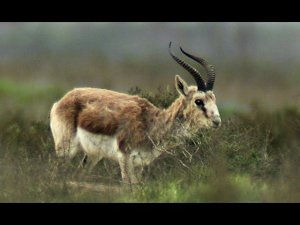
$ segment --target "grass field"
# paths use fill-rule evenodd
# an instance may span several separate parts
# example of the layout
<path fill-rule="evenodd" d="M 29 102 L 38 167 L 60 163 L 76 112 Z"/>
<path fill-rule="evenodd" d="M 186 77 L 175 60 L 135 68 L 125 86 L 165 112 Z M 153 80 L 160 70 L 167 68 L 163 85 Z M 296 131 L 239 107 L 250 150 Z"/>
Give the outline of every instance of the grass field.
<path fill-rule="evenodd" d="M 83 155 L 79 155 L 70 163 L 60 164 L 54 153 L 54 146 L 49 126 L 48 114 L 52 103 L 58 99 L 67 91 L 64 86 L 45 84 L 37 85 L 5 79 L 0 79 L 0 101 L 1 105 L 0 118 L 0 202 L 300 202 L 300 111 L 297 105 L 288 104 L 269 110 L 260 102 L 249 104 L 247 110 L 240 110 L 236 107 L 220 104 L 219 108 L 223 123 L 221 128 L 217 130 L 201 130 L 191 139 L 180 142 L 177 147 L 157 160 L 144 171 L 144 184 L 131 188 L 117 188 L 121 179 L 119 168 L 117 164 L 108 160 L 101 161 L 92 172 L 82 180 L 75 182 L 83 182 L 82 187 L 69 185 Z M 128 93 L 140 95 L 147 98 L 159 107 L 167 107 L 176 96 L 172 88 L 162 88 L 152 92 L 142 90 L 138 88 L 132 88 Z M 106 188 L 97 188 L 101 183 Z M 92 188 L 85 184 L 92 184 Z"/>

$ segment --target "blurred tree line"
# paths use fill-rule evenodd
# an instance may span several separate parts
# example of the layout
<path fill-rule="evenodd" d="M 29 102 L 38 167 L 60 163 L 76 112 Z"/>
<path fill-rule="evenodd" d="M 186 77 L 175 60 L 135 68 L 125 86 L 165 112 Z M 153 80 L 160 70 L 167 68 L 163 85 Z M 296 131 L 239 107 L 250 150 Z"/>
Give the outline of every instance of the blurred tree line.
<path fill-rule="evenodd" d="M 246 60 L 251 60 L 270 61 L 278 63 L 284 62 L 295 62 L 300 55 L 300 23 L 264 23 L 258 22 L 252 23 L 214 22 L 209 22 L 189 23 L 185 22 L 179 23 L 128 22 L 79 23 L 59 23 L 46 22 L 42 23 L 0 23 L 0 55 L 2 59 L 8 59 L 16 57 L 21 57 L 38 54 L 68 54 L 72 55 L 74 53 L 84 55 L 94 54 L 106 57 L 108 61 L 112 60 L 115 61 L 127 59 L 166 60 L 167 48 L 169 41 L 174 41 L 175 44 L 180 45 L 191 51 L 203 54 L 217 62 L 226 60 L 233 61 L 237 64 L 243 63 Z"/>

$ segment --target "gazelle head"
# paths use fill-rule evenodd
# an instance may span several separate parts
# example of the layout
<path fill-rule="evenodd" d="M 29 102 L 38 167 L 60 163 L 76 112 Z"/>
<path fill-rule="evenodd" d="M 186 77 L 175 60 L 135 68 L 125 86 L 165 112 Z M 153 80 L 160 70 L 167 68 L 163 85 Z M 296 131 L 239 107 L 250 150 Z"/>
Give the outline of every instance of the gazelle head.
<path fill-rule="evenodd" d="M 181 52 L 198 63 L 205 68 L 207 76 L 207 82 L 205 82 L 200 74 L 197 70 L 187 63 L 180 59 L 172 52 L 171 47 L 171 41 L 169 47 L 169 52 L 173 59 L 180 65 L 185 69 L 192 75 L 196 82 L 197 86 L 188 86 L 186 82 L 178 75 L 175 76 L 175 86 L 178 92 L 183 96 L 184 100 L 183 102 L 184 106 L 183 114 L 184 122 L 187 126 L 191 128 L 196 129 L 207 127 L 208 128 L 210 127 L 217 128 L 221 126 L 221 120 L 217 105 L 216 104 L 216 98 L 213 92 L 213 87 L 215 79 L 215 71 L 214 67 L 205 60 L 199 57 L 190 54 L 185 51 L 180 47 Z"/>

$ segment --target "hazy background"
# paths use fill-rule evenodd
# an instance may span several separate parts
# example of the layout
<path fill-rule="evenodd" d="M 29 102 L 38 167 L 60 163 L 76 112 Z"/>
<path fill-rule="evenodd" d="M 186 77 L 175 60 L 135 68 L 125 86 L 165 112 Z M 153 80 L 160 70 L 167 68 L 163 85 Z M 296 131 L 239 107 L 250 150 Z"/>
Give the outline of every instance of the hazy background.
<path fill-rule="evenodd" d="M 41 108 L 32 112 L 33 119 L 42 119 L 52 103 L 73 87 L 88 86 L 106 88 L 124 92 L 135 86 L 148 90 L 156 91 L 159 86 L 173 86 L 174 74 L 181 74 L 190 84 L 194 83 L 189 74 L 173 61 L 168 53 L 168 43 L 173 40 L 173 48 L 177 55 L 186 59 L 178 50 L 179 44 L 187 51 L 205 58 L 215 65 L 217 73 L 215 91 L 220 107 L 238 110 L 246 110 L 253 101 L 271 109 L 280 107 L 284 105 L 299 105 L 300 101 L 299 85 L 300 81 L 299 71 L 300 59 L 300 23 L 268 23 L 198 22 L 189 23 L 183 22 L 177 23 L 139 22 L 67 23 L 0 23 L 0 101 L 7 103 L 8 99 L 4 97 L 9 94 L 13 111 L 16 101 L 23 102 L 28 94 L 30 102 Z M 60 90 L 55 98 L 46 99 L 47 91 Z M 202 68 L 187 59 L 203 73 Z M 8 108 L 9 104 L 1 104 Z"/>
<path fill-rule="evenodd" d="M 300 107 L 300 23 L 226 23 L 0 23 L 0 202 L 179 202 L 300 202 Z M 99 189 L 85 192 L 67 185 L 71 181 L 82 157 L 82 153 L 77 155 L 71 163 L 61 162 L 56 158 L 53 140 L 49 125 L 49 114 L 52 104 L 73 88 L 87 86 L 111 89 L 117 91 L 135 93 L 148 98 L 154 104 L 162 106 L 170 105 L 173 99 L 174 75 L 179 73 L 190 85 L 195 83 L 189 74 L 170 57 L 167 46 L 173 40 L 173 49 L 176 54 L 198 68 L 199 72 L 204 73 L 203 69 L 180 53 L 179 48 L 180 44 L 187 52 L 204 57 L 215 66 L 217 74 L 214 90 L 222 119 L 222 128 L 215 130 L 201 130 L 192 138 L 175 141 L 170 152 L 146 168 L 144 175 L 145 185 L 135 192 L 126 191 L 118 196 L 111 188 L 99 195 Z M 98 184 L 120 184 L 121 174 L 116 162 L 104 159 L 91 173 L 79 181 L 86 181 Z M 133 90 L 137 85 L 142 91 Z"/>

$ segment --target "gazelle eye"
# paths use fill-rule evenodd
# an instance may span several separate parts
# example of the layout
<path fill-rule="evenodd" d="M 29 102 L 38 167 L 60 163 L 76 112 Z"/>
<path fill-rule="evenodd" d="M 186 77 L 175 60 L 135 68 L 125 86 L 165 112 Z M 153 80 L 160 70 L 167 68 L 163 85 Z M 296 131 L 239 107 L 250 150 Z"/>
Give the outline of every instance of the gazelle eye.
<path fill-rule="evenodd" d="M 201 107 L 204 106 L 204 102 L 202 100 L 198 99 L 196 99 L 195 102 L 195 104 Z"/>

